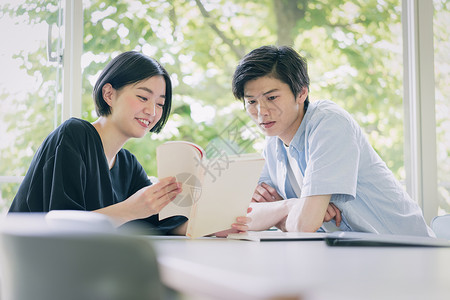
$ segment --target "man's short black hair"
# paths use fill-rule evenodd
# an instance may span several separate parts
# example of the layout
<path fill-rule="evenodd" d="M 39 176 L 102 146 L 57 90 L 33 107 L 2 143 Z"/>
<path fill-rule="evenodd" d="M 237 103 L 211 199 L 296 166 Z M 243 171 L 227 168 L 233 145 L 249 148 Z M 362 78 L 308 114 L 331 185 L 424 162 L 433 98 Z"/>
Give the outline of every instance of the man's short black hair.
<path fill-rule="evenodd" d="M 275 78 L 289 85 L 290 88 L 295 97 L 302 91 L 303 87 L 309 88 L 309 77 L 307 71 L 307 64 L 305 59 L 298 54 L 295 50 L 290 47 L 284 46 L 279 47 L 273 46 L 263 46 L 253 50 L 243 57 L 237 67 L 233 76 L 232 85 L 232 92 L 236 98 L 243 101 L 244 97 L 244 87 L 247 82 L 262 77 L 267 76 Z M 309 95 L 304 102 L 305 112 L 309 103 Z"/>

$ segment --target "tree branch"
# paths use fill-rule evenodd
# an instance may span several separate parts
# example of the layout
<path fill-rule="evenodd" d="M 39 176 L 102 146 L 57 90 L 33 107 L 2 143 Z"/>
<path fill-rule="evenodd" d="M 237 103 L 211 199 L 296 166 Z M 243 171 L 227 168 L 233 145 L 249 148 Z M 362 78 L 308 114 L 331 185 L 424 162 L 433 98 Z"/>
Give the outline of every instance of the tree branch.
<path fill-rule="evenodd" d="M 220 38 L 221 38 L 223 42 L 229 46 L 234 54 L 236 55 L 238 59 L 241 59 L 245 54 L 245 50 L 240 47 L 234 45 L 233 40 L 229 39 L 215 24 L 213 20 L 213 19 L 209 13 L 205 8 L 200 0 L 195 0 L 199 8 L 201 13 L 213 31 L 215 31 Z"/>
<path fill-rule="evenodd" d="M 170 1 L 171 7 L 171 9 L 169 11 L 169 18 L 171 21 L 173 25 L 172 35 L 175 35 L 177 26 L 178 26 L 178 20 L 175 8 L 173 1 Z"/>

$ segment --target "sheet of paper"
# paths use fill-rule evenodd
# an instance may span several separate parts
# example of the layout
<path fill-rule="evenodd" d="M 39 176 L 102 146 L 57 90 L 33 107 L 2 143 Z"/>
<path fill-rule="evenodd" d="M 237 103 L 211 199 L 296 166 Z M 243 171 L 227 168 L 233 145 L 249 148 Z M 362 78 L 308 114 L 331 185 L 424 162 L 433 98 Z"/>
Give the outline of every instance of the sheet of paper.
<path fill-rule="evenodd" d="M 195 222 L 189 222 L 187 234 L 193 237 L 198 237 L 210 234 L 231 228 L 231 224 L 236 222 L 236 217 L 241 216 L 245 216 L 264 164 L 264 160 L 261 156 L 256 159 L 254 155 L 253 158 L 238 159 L 234 160 L 230 157 L 227 157 L 230 161 L 227 167 L 222 169 L 218 172 L 211 164 L 209 171 L 205 173 L 202 186 L 200 199 L 195 210 L 193 210 L 189 219 Z"/>
<path fill-rule="evenodd" d="M 189 217 L 190 212 L 193 202 L 198 200 L 200 191 L 201 181 L 198 174 L 201 167 L 200 161 L 203 155 L 202 149 L 191 143 L 178 141 L 176 142 L 167 142 L 157 148 L 157 163 L 158 175 L 159 179 L 170 176 L 175 176 L 180 183 L 181 181 L 183 191 L 171 202 L 159 212 L 159 220 L 176 215 L 181 215 Z"/>

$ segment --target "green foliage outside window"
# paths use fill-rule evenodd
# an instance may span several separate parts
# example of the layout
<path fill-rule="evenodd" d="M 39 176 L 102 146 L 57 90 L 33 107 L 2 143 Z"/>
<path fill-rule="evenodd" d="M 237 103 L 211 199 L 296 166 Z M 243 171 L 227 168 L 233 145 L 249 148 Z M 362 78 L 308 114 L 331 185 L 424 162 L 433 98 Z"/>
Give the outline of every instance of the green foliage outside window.
<path fill-rule="evenodd" d="M 189 140 L 206 148 L 211 141 L 216 140 L 237 118 L 251 130 L 257 130 L 246 115 L 242 104 L 233 98 L 231 91 L 231 78 L 235 67 L 241 57 L 250 50 L 265 44 L 290 45 L 307 58 L 311 81 L 310 100 L 331 99 L 348 110 L 365 130 L 372 145 L 399 179 L 404 179 L 403 144 L 401 7 L 400 0 L 332 0 L 261 0 L 255 1 L 233 0 L 173 0 L 133 1 L 91 0 L 84 2 L 84 53 L 82 59 L 83 76 L 82 89 L 82 118 L 93 122 L 96 118 L 91 94 L 93 84 L 99 72 L 114 55 L 127 50 L 141 51 L 159 60 L 172 75 L 174 90 L 173 112 L 165 129 L 158 135 L 150 134 L 143 139 L 129 141 L 125 147 L 135 154 L 150 176 L 156 174 L 155 147 L 167 140 Z M 11 111 L 5 114 L 4 119 L 10 126 L 7 130 L 20 133 L 13 147 L 2 149 L 0 173 L 23 176 L 36 149 L 53 128 L 42 120 L 55 119 L 55 66 L 45 58 L 45 44 L 41 50 L 30 54 L 16 53 L 30 76 L 36 76 L 41 83 L 39 91 L 21 99 L 11 100 Z M 24 18 L 31 23 L 57 23 L 57 1 L 28 0 L 18 7 L 0 6 L 0 13 Z M 253 144 L 244 150 L 248 152 L 261 151 L 263 138 L 251 136 Z M 12 199 L 15 191 L 2 189 L 4 198 Z M 11 99 L 10 95 L 0 92 L 0 97 Z M 21 123 L 15 120 L 21 115 Z"/>

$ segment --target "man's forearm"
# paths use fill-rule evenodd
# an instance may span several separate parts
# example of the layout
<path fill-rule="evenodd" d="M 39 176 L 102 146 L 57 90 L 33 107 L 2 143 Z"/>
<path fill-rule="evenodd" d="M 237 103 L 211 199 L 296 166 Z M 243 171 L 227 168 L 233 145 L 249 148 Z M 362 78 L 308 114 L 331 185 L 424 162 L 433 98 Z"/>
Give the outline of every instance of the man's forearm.
<path fill-rule="evenodd" d="M 286 227 L 287 231 L 302 232 L 315 232 L 322 226 L 326 211 L 330 201 L 332 195 L 317 195 L 300 199 L 303 200 L 294 204 L 291 208 L 286 219 Z"/>
<path fill-rule="evenodd" d="M 272 226 L 276 226 L 282 230 L 283 230 L 286 218 L 289 212 L 296 202 L 302 201 L 301 199 L 294 198 L 290 199 L 270 202 L 263 202 L 259 203 L 253 202 L 250 205 L 252 212 L 248 216 L 253 220 L 249 225 L 249 230 L 254 231 L 265 230 L 271 228 Z"/>

